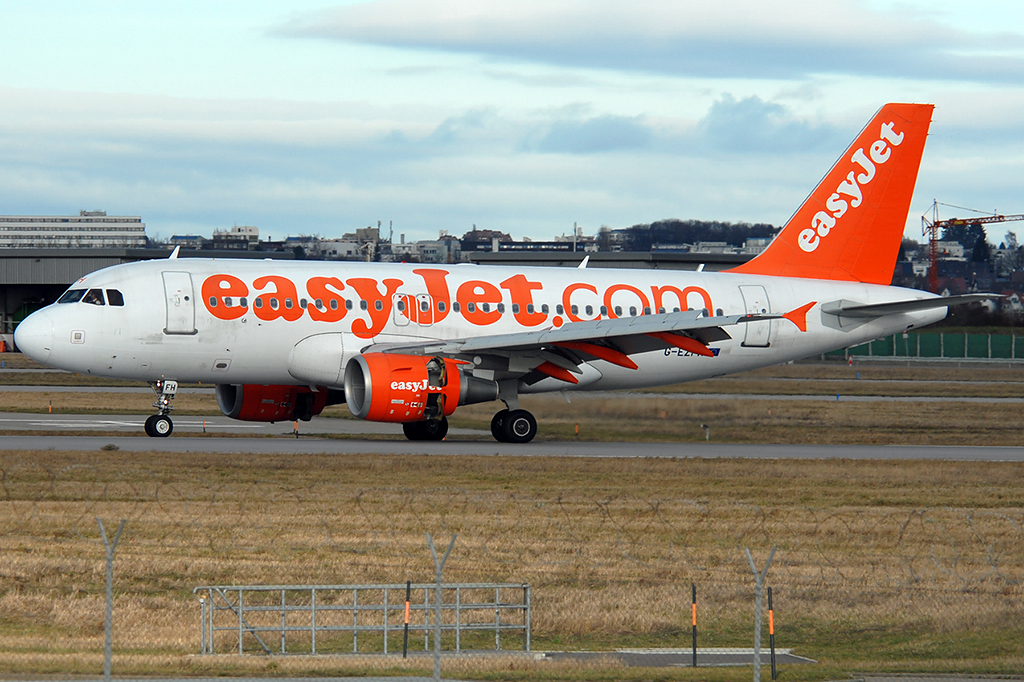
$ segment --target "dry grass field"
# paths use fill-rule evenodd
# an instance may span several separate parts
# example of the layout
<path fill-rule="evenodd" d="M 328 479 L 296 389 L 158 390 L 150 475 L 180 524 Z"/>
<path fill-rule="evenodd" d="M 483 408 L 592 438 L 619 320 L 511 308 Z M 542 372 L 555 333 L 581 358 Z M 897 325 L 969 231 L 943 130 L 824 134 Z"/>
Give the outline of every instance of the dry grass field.
<path fill-rule="evenodd" d="M 103 552 L 94 518 L 129 520 L 115 566 L 114 674 L 250 675 L 425 674 L 430 663 L 350 656 L 198 656 L 199 610 L 192 588 L 212 584 L 388 583 L 429 580 L 434 571 L 423 533 L 459 536 L 445 575 L 449 581 L 528 582 L 533 588 L 535 650 L 688 647 L 690 582 L 699 585 L 702 646 L 751 646 L 753 581 L 742 550 L 748 546 L 762 563 L 773 545 L 779 548 L 768 579 L 775 592 L 778 643 L 820 663 L 782 669 L 783 680 L 827 680 L 860 671 L 1008 673 L 1024 671 L 1024 465 L 1011 463 L 578 459 L 496 457 L 252 456 L 35 452 L 0 452 L 0 674 L 97 674 L 103 666 Z M 538 414 L 543 439 L 701 442 L 708 424 L 714 442 L 1024 445 L 1020 402 L 765 400 L 762 395 L 953 397 L 1018 398 L 1024 396 L 1024 370 L 1015 367 L 802 363 L 635 394 L 526 397 L 523 405 Z M 634 669 L 509 659 L 446 661 L 445 674 L 475 679 L 730 680 L 750 674 L 729 669 Z M 0 392 L 0 411 L 150 413 L 150 393 Z M 0 372 L 0 384 L 102 385 L 95 378 L 53 373 Z M 183 393 L 175 400 L 177 414 L 218 414 L 213 395 Z M 494 405 L 460 407 L 451 425 L 487 429 Z M 38 368 L 8 353 L 5 367 Z M 350 418 L 345 406 L 335 406 L 323 418 Z M 316 434 L 316 419 L 302 433 Z"/>
<path fill-rule="evenodd" d="M 778 643 L 820 663 L 784 669 L 784 679 L 834 679 L 852 670 L 1008 672 L 1024 670 L 1024 465 L 1006 463 L 672 460 L 573 460 L 511 457 L 257 456 L 96 453 L 11 452 L 0 454 L 0 659 L 9 673 L 98 673 L 103 631 L 103 552 L 94 518 L 129 520 L 116 560 L 115 673 L 234 674 L 374 674 L 390 669 L 422 672 L 425 664 L 337 657 L 197 656 L 199 613 L 192 587 L 210 584 L 309 584 L 427 581 L 433 572 L 423 533 L 459 537 L 445 574 L 450 581 L 527 581 L 534 589 L 534 649 L 612 649 L 618 647 L 687 647 L 689 640 L 689 585 L 695 582 L 699 590 L 702 646 L 751 646 L 753 581 L 741 549 L 748 546 L 762 563 L 772 545 L 779 548 L 768 578 L 775 591 Z M 734 679 L 737 671 L 598 668 L 507 659 L 453 663 L 448 674 L 493 679 Z"/>

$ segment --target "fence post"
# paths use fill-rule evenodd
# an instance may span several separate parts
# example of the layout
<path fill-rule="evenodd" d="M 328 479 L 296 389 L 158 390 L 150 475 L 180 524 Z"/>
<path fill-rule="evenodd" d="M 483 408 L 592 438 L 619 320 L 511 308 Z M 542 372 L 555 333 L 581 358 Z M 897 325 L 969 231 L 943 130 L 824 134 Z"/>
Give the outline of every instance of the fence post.
<path fill-rule="evenodd" d="M 201 654 L 207 654 L 206 647 L 207 637 L 206 633 L 207 617 L 206 608 L 207 610 L 206 599 L 202 594 L 199 598 L 201 617 Z"/>
<path fill-rule="evenodd" d="M 764 580 L 768 571 L 777 548 L 773 547 L 769 555 L 763 571 L 758 571 L 749 549 L 745 548 L 746 557 L 755 578 L 755 621 L 754 644 L 754 669 L 753 678 L 754 682 L 760 682 L 760 658 L 763 590 Z"/>
<path fill-rule="evenodd" d="M 777 680 L 776 656 L 773 609 L 772 588 L 768 586 L 767 590 L 768 600 L 769 631 L 771 658 L 771 677 L 773 681 Z"/>
<path fill-rule="evenodd" d="M 113 556 L 122 533 L 126 521 L 122 518 L 112 542 L 109 541 L 101 519 L 96 517 L 104 544 L 106 556 L 106 582 L 105 605 L 105 633 L 104 656 L 104 680 L 110 680 L 111 676 L 112 641 L 112 590 L 113 568 Z"/>
<path fill-rule="evenodd" d="M 697 668 L 697 592 L 695 583 L 691 583 L 692 595 L 692 667 Z"/>
<path fill-rule="evenodd" d="M 434 651 L 433 679 L 438 682 L 441 680 L 440 663 L 442 600 L 443 567 L 448 559 L 458 535 L 453 534 L 443 557 L 439 560 L 431 534 L 426 533 L 428 544 L 435 566 L 435 604 Z"/>
<path fill-rule="evenodd" d="M 406 592 L 404 626 L 403 649 L 403 659 L 407 658 L 409 629 L 410 610 L 411 588 L 411 581 L 407 581 Z"/>
<path fill-rule="evenodd" d="M 525 627 L 524 644 L 525 651 L 531 651 L 531 629 L 532 625 L 531 621 L 532 617 L 531 610 L 531 594 L 529 585 L 524 585 L 524 603 L 525 607 L 524 622 Z"/>

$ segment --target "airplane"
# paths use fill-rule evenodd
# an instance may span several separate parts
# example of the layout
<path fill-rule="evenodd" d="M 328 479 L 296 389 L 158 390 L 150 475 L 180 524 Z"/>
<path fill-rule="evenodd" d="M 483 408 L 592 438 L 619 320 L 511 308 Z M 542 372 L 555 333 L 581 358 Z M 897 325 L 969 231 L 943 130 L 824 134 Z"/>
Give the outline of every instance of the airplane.
<path fill-rule="evenodd" d="M 803 358 L 928 325 L 945 318 L 949 306 L 993 297 L 985 293 L 943 298 L 926 292 L 890 286 L 934 105 L 890 103 L 880 109 L 764 251 L 746 263 L 722 272 L 679 272 L 571 268 L 178 258 L 177 248 L 168 259 L 113 265 L 80 278 L 54 303 L 30 315 L 15 329 L 16 348 L 42 364 L 84 374 L 149 382 L 158 396 L 144 429 L 150 437 L 167 437 L 174 428 L 169 415 L 179 382 L 215 383 L 219 409 L 229 418 L 252 421 L 309 420 L 330 405 L 343 403 L 360 420 L 400 423 L 409 440 L 442 440 L 448 432 L 448 417 L 461 405 L 497 401 L 504 405 L 491 420 L 491 435 L 500 442 L 527 443 L 538 433 L 536 417 L 519 406 L 520 396 L 531 393 L 643 388 L 726 375 Z"/>

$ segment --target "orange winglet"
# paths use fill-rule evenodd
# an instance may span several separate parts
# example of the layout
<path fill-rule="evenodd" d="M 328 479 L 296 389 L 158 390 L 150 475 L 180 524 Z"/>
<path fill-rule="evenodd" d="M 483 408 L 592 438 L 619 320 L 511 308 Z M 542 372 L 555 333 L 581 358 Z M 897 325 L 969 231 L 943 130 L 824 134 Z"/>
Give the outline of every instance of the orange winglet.
<path fill-rule="evenodd" d="M 554 344 L 556 346 L 581 351 L 615 365 L 634 370 L 638 370 L 638 365 L 625 354 L 621 352 L 605 346 L 584 342 L 559 342 Z"/>
<path fill-rule="evenodd" d="M 651 332 L 646 335 L 657 339 L 688 352 L 707 357 L 713 357 L 713 353 L 707 346 L 692 338 L 667 332 Z"/>
<path fill-rule="evenodd" d="M 568 383 L 577 384 L 579 383 L 577 378 L 567 370 L 552 363 L 546 361 L 536 367 L 535 369 L 551 377 Z"/>
<path fill-rule="evenodd" d="M 808 312 L 816 303 L 816 300 L 784 314 L 783 317 L 796 325 L 801 332 L 807 332 L 807 325 L 806 316 Z"/>

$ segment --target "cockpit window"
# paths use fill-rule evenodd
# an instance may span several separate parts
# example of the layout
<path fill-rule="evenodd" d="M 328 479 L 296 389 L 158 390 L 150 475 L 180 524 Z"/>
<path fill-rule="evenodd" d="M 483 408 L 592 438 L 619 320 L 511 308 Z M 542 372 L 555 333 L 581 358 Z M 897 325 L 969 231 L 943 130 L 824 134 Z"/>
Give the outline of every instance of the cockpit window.
<path fill-rule="evenodd" d="M 107 289 L 106 292 L 108 304 L 112 306 L 124 306 L 124 301 L 122 293 L 118 290 L 112 289 Z"/>
<path fill-rule="evenodd" d="M 82 302 L 100 306 L 104 305 L 104 299 L 102 290 L 98 289 L 90 289 L 82 299 Z"/>
<path fill-rule="evenodd" d="M 86 289 L 70 289 L 63 294 L 58 300 L 57 303 L 63 304 L 64 303 L 75 303 L 81 300 L 86 293 Z"/>

